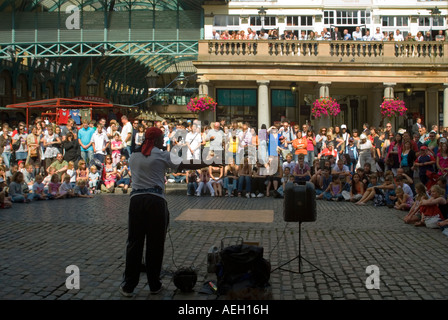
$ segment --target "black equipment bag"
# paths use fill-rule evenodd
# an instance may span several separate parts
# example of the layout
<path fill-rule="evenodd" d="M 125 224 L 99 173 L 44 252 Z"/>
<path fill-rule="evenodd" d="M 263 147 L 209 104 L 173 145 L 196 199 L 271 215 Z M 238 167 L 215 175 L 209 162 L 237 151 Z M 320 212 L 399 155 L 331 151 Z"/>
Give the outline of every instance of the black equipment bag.
<path fill-rule="evenodd" d="M 241 244 L 239 245 L 232 245 L 225 248 L 220 252 L 220 262 L 217 266 L 217 278 L 218 294 L 226 294 L 230 291 L 236 291 L 247 288 L 258 288 L 263 289 L 268 287 L 269 283 L 271 268 L 270 262 L 263 258 L 263 247 Z"/>

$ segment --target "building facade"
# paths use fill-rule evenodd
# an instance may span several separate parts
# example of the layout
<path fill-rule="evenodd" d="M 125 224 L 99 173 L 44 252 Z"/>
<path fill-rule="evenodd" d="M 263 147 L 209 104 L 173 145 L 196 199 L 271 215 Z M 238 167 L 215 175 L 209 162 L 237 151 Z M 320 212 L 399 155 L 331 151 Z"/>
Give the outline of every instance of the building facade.
<path fill-rule="evenodd" d="M 383 0 L 338 1 L 332 0 L 317 0 L 304 3 L 292 0 L 264 1 L 234 1 L 206 1 L 204 5 L 204 30 L 205 40 L 200 40 L 198 60 L 194 64 L 198 70 L 200 94 L 207 94 L 215 97 L 218 103 L 216 113 L 207 115 L 209 119 L 223 119 L 248 122 L 258 127 L 286 119 L 294 122 L 312 124 L 316 127 L 346 123 L 350 128 L 361 128 L 364 122 L 377 127 L 383 124 L 379 107 L 384 98 L 397 97 L 405 101 L 408 111 L 405 116 L 389 119 L 396 128 L 401 127 L 407 128 L 420 116 L 427 125 L 448 126 L 448 79 L 447 4 L 442 1 L 427 1 L 403 0 L 391 2 Z M 330 96 L 336 99 L 341 106 L 341 113 L 333 118 L 318 121 L 311 116 L 312 102 L 322 96 Z M 269 34 L 268 40 L 248 40 L 242 37 L 228 40 L 229 35 L 244 32 L 246 36 L 253 29 L 259 38 L 262 31 Z M 337 26 L 342 37 L 347 33 L 353 36 L 351 40 L 328 40 L 324 34 L 334 35 Z M 372 38 L 378 30 L 384 37 L 383 41 L 377 41 Z M 353 37 L 357 31 L 365 38 L 355 42 Z M 288 34 L 291 40 L 282 39 L 283 34 Z M 389 33 L 394 33 L 394 39 L 389 39 Z M 423 38 L 416 38 L 421 31 Z M 279 37 L 275 40 L 274 29 Z M 218 41 L 216 34 L 222 35 Z"/>

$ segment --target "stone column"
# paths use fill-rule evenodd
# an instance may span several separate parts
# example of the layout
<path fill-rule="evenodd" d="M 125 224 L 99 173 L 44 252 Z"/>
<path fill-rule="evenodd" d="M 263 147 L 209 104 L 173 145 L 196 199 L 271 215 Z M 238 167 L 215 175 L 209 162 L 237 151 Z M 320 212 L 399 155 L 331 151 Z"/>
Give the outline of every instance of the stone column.
<path fill-rule="evenodd" d="M 199 93 L 199 97 L 203 97 L 208 96 L 214 97 L 209 93 L 212 91 L 210 87 L 210 81 L 206 80 L 200 80 L 198 81 L 199 85 L 198 91 Z M 204 120 L 208 120 L 209 124 L 209 125 L 213 122 L 215 121 L 215 112 L 217 111 L 206 111 L 199 113 L 199 120 L 204 123 Z"/>
<path fill-rule="evenodd" d="M 258 87 L 258 128 L 261 128 L 261 124 L 265 124 L 268 129 L 272 124 L 271 121 L 270 113 L 269 100 L 269 85 L 270 81 L 266 80 L 259 80 L 257 81 Z"/>
<path fill-rule="evenodd" d="M 394 99 L 394 86 L 397 84 L 395 83 L 383 83 L 384 89 L 384 99 Z M 393 133 L 396 130 L 394 121 L 391 120 L 390 122 L 391 122 Z M 385 118 L 383 122 L 383 126 L 384 128 L 389 120 L 389 119 Z"/>
<path fill-rule="evenodd" d="M 432 124 L 433 125 L 439 125 L 439 114 L 438 93 L 438 88 L 436 87 L 430 87 L 428 88 L 427 89 L 427 97 L 426 101 L 427 101 L 425 121 L 424 121 L 427 126 L 427 132 L 431 131 Z"/>
<path fill-rule="evenodd" d="M 384 99 L 394 99 L 394 86 L 397 84 L 395 83 L 383 83 L 384 87 Z"/>
<path fill-rule="evenodd" d="M 329 116 L 324 116 L 315 120 L 314 129 L 315 132 L 319 132 L 320 128 L 324 127 L 327 128 L 331 126 L 331 117 Z M 320 82 L 318 83 L 319 89 L 319 93 L 318 98 L 325 98 L 330 97 L 329 88 L 331 84 L 331 82 Z"/>
<path fill-rule="evenodd" d="M 444 83 L 443 85 L 444 89 L 443 94 L 443 127 L 446 128 L 448 127 L 448 83 Z"/>
<path fill-rule="evenodd" d="M 381 112 L 380 110 L 380 106 L 383 100 L 383 88 L 381 87 L 374 87 L 372 91 L 372 104 L 370 107 L 370 112 L 368 112 L 368 120 L 367 122 L 371 125 L 377 127 L 379 127 L 382 120 Z"/>

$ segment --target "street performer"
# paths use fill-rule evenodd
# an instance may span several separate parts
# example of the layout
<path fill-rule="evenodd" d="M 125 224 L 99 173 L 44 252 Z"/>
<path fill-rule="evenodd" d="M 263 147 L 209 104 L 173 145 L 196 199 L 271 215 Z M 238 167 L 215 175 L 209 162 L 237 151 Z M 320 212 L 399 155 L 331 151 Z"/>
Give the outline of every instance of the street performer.
<path fill-rule="evenodd" d="M 133 297 L 133 292 L 139 281 L 144 246 L 146 237 L 146 252 L 145 257 L 147 278 L 151 294 L 159 294 L 163 289 L 160 277 L 164 252 L 164 245 L 169 222 L 169 213 L 164 193 L 165 183 L 165 172 L 167 168 L 179 171 L 185 169 L 199 169 L 208 165 L 203 162 L 199 164 L 181 163 L 182 159 L 176 154 L 163 150 L 164 136 L 163 132 L 157 127 L 149 127 L 145 133 L 145 139 L 140 152 L 132 153 L 129 160 L 129 164 L 132 169 L 132 189 L 129 208 L 128 235 L 126 249 L 126 261 L 122 284 L 119 289 L 120 293 L 126 297 Z"/>

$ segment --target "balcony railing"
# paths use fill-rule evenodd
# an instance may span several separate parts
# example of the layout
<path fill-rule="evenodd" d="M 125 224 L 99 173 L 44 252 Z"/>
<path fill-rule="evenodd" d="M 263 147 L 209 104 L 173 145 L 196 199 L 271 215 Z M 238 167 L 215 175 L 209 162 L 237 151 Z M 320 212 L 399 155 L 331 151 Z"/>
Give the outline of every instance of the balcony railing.
<path fill-rule="evenodd" d="M 199 42 L 199 61 L 206 60 L 227 60 L 227 58 L 234 60 L 259 60 L 263 58 L 270 59 L 275 58 L 281 60 L 283 56 L 288 59 L 293 59 L 299 61 L 310 61 L 323 58 L 330 63 L 332 59 L 348 57 L 369 59 L 373 57 L 379 57 L 386 61 L 390 59 L 413 63 L 427 62 L 433 62 L 448 63 L 448 42 L 436 41 L 424 41 L 420 42 L 412 41 L 393 41 L 389 42 L 373 41 L 309 41 L 305 40 L 293 41 L 269 40 L 262 41 L 246 40 L 204 40 Z"/>

